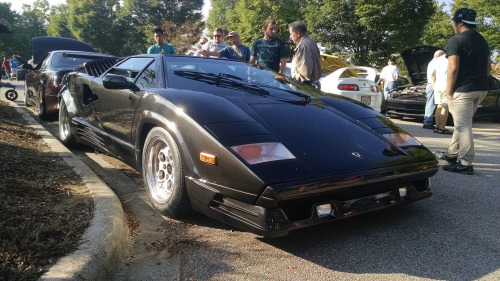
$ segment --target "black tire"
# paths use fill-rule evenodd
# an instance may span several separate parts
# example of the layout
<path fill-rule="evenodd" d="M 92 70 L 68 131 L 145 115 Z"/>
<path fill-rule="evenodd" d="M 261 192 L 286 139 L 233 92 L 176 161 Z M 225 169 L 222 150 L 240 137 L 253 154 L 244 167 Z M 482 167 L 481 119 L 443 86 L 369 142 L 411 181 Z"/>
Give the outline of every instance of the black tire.
<path fill-rule="evenodd" d="M 59 137 L 61 141 L 66 147 L 71 148 L 75 147 L 76 146 L 76 142 L 71 130 L 71 121 L 68 114 L 67 108 L 63 99 L 60 102 L 59 117 Z"/>
<path fill-rule="evenodd" d="M 182 218 L 189 214 L 192 210 L 185 186 L 184 175 L 182 167 L 182 160 L 177 145 L 171 135 L 164 128 L 156 127 L 150 131 L 145 141 L 142 154 L 142 170 L 144 182 L 150 199 L 153 206 L 158 212 L 172 218 Z"/>
<path fill-rule="evenodd" d="M 5 92 L 5 96 L 8 100 L 13 101 L 17 100 L 18 94 L 15 90 L 11 89 L 12 90 L 9 90 Z"/>
<path fill-rule="evenodd" d="M 30 105 L 28 101 L 29 90 L 28 89 L 26 81 L 25 80 L 24 87 L 24 105 L 25 107 L 29 107 Z"/>
<path fill-rule="evenodd" d="M 38 106 L 37 110 L 39 118 L 43 120 L 48 120 L 49 118 L 49 116 L 47 112 L 46 113 L 45 97 L 43 89 L 40 89 L 38 93 Z"/>

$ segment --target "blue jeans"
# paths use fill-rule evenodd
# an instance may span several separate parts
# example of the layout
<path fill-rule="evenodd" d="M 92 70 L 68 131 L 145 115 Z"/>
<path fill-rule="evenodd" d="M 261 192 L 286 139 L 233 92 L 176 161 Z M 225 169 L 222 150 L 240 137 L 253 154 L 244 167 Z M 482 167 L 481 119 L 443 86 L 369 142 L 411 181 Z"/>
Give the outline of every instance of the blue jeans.
<path fill-rule="evenodd" d="M 434 91 L 431 85 L 427 85 L 426 88 L 426 102 L 423 125 L 433 125 L 434 121 L 434 112 L 436 108 L 436 105 L 434 99 Z"/>
<path fill-rule="evenodd" d="M 397 88 L 397 82 L 393 81 L 391 82 L 386 82 L 384 85 L 384 97 L 386 101 L 388 97 L 388 93 L 392 90 Z"/>

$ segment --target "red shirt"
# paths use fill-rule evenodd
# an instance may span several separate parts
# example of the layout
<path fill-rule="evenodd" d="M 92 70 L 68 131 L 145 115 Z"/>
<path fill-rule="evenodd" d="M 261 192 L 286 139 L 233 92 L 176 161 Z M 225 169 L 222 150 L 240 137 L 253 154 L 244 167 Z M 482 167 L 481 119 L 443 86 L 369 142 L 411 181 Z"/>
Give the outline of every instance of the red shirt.
<path fill-rule="evenodd" d="M 10 71 L 11 71 L 11 66 L 10 61 L 6 60 L 5 59 L 2 63 L 2 68 L 7 70 Z"/>

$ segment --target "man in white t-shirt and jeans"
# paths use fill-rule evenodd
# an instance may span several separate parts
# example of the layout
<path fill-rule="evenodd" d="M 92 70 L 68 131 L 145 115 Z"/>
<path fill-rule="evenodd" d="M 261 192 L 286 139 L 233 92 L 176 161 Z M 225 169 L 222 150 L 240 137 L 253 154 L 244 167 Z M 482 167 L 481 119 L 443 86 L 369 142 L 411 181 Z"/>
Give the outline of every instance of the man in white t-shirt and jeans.
<path fill-rule="evenodd" d="M 381 74 L 380 73 L 380 78 L 377 84 L 382 80 L 384 81 L 384 97 L 386 101 L 388 97 L 388 93 L 392 90 L 397 88 L 397 82 L 399 75 L 399 70 L 397 66 L 396 67 L 395 62 L 393 59 L 389 59 L 388 65 L 383 68 Z"/>

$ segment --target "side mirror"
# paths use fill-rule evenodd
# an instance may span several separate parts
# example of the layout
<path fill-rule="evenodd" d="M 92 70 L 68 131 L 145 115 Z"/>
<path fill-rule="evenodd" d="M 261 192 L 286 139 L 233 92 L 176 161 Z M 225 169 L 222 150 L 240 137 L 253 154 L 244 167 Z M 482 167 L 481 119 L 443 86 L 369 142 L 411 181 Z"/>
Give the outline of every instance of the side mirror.
<path fill-rule="evenodd" d="M 112 74 L 106 74 L 103 78 L 103 86 L 108 89 L 125 89 L 136 90 L 137 88 L 134 83 L 131 82 L 127 80 L 124 76 Z"/>

